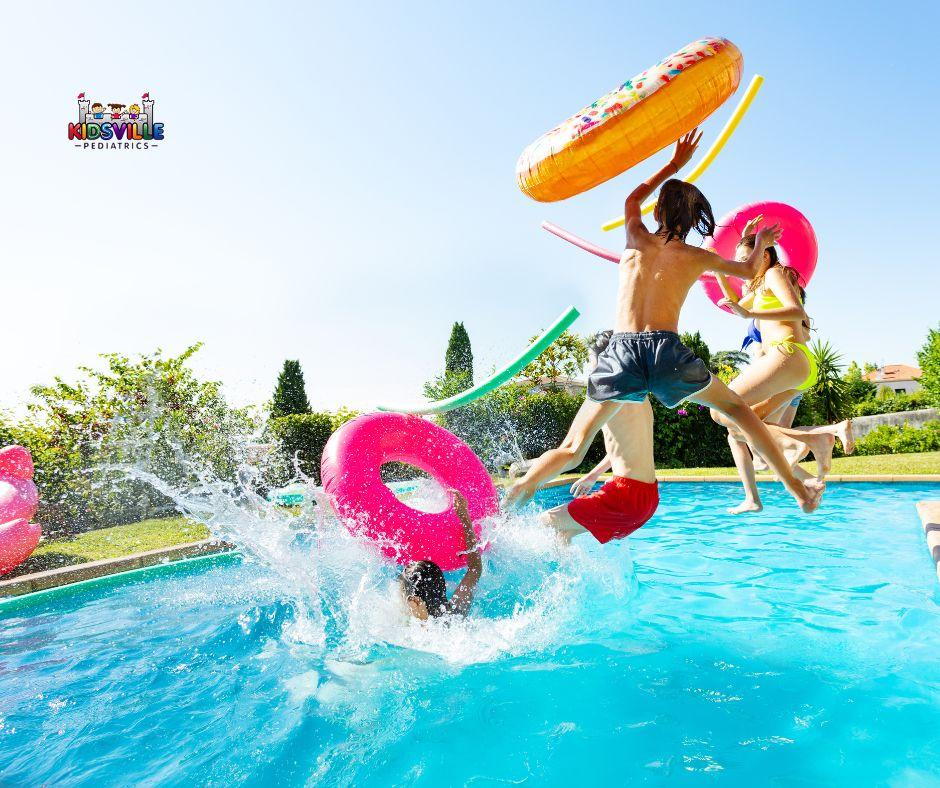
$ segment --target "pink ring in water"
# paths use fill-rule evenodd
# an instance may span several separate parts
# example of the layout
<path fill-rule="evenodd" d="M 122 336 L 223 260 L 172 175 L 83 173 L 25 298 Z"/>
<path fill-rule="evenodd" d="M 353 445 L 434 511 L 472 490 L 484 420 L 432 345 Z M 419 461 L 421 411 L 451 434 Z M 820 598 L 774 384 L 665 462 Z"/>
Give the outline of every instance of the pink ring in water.
<path fill-rule="evenodd" d="M 380 469 L 384 463 L 399 462 L 414 466 L 429 474 L 444 488 L 459 490 L 467 499 L 470 516 L 479 537 L 479 521 L 499 511 L 498 493 L 484 465 L 465 443 L 448 431 L 418 416 L 396 413 L 377 413 L 360 416 L 346 423 L 331 436 L 324 450 L 321 465 L 323 488 L 330 497 L 339 516 L 351 532 L 377 541 L 385 555 L 401 564 L 419 560 L 432 560 L 446 572 L 466 566 L 464 530 L 451 505 L 443 512 L 431 513 L 417 510 L 400 501 L 381 479 Z"/>

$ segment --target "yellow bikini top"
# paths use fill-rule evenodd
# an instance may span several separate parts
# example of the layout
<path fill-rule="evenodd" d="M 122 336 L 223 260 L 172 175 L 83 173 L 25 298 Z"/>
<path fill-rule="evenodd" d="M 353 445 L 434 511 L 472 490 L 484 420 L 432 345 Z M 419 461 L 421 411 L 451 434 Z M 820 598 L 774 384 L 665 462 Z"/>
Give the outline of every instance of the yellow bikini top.
<path fill-rule="evenodd" d="M 759 312 L 784 308 L 783 304 L 777 296 L 771 291 L 763 290 L 756 293 L 748 293 L 740 302 L 743 307 L 753 312 Z"/>

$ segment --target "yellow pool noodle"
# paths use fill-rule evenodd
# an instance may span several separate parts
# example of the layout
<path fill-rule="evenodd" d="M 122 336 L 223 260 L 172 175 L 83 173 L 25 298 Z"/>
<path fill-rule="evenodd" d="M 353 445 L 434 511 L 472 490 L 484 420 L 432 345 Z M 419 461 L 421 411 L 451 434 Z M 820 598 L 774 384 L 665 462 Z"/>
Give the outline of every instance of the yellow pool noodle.
<path fill-rule="evenodd" d="M 723 148 L 738 126 L 760 89 L 764 81 L 764 77 L 758 74 L 754 76 L 736 108 L 715 141 L 700 161 L 684 180 L 693 184 L 708 168 Z M 624 225 L 625 221 L 623 215 L 602 225 L 603 231 L 609 231 Z M 653 211 L 656 201 L 652 200 L 642 207 L 642 214 L 645 215 Z"/>

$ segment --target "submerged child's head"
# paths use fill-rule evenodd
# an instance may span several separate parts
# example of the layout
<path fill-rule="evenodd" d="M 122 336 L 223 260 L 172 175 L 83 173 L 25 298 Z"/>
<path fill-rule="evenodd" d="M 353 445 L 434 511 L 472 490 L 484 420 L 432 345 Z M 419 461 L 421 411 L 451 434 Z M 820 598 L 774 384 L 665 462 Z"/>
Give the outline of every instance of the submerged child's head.
<path fill-rule="evenodd" d="M 431 560 L 421 560 L 409 564 L 402 572 L 399 578 L 402 594 L 410 613 L 417 618 L 424 620 L 431 616 L 436 617 L 443 615 L 446 611 L 447 600 L 445 579 L 441 568 Z"/>
<path fill-rule="evenodd" d="M 694 229 L 703 237 L 712 237 L 716 225 L 710 204 L 698 188 L 691 184 L 678 179 L 670 179 L 664 183 L 660 190 L 654 213 L 654 217 L 659 224 L 656 233 L 665 236 L 667 242 L 676 239 L 684 242 L 690 231 Z"/>

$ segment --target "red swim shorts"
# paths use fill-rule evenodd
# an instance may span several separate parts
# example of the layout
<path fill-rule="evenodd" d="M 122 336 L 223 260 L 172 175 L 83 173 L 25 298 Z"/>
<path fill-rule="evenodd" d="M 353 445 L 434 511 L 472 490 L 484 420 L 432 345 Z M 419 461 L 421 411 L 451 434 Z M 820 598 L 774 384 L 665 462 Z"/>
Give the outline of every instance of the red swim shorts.
<path fill-rule="evenodd" d="M 658 483 L 647 483 L 624 477 L 615 477 L 594 493 L 575 499 L 568 504 L 568 514 L 587 530 L 602 544 L 614 539 L 624 538 L 647 522 L 656 511 L 659 502 Z"/>

